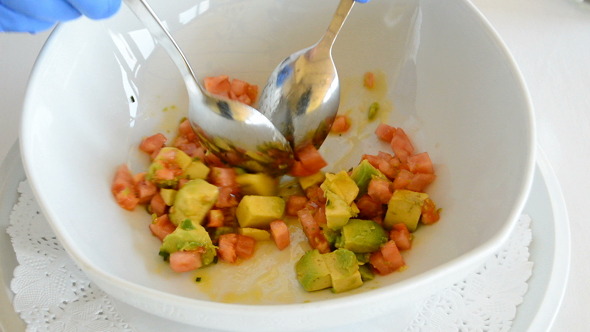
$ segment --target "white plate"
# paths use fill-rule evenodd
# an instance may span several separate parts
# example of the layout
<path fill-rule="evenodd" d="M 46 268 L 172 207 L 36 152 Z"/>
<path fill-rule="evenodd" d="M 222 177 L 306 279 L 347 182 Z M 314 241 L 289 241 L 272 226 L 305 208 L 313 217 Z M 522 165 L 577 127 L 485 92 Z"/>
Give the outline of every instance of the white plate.
<path fill-rule="evenodd" d="M 533 186 L 523 213 L 528 214 L 532 219 L 533 240 L 529 248 L 534 267 L 532 277 L 528 280 L 529 289 L 524 298 L 524 302 L 519 306 L 513 326 L 513 331 L 536 331 L 547 330 L 552 324 L 560 306 L 568 276 L 570 259 L 569 232 L 569 220 L 559 184 L 544 154 L 539 150 Z M 0 306 L 4 307 L 11 302 L 10 280 L 17 261 L 5 230 L 9 223 L 9 215 L 17 199 L 17 186 L 25 177 L 17 145 L 15 144 L 0 167 L 0 231 L 0 280 L 3 291 L 0 295 Z M 118 303 L 121 313 L 129 323 L 143 332 L 180 329 L 182 325 L 146 313 L 129 306 Z M 12 310 L 1 310 L 0 315 L 0 327 L 9 332 L 24 331 L 24 324 Z M 392 328 L 387 323 L 393 321 L 397 317 L 389 317 L 361 323 L 343 329 L 353 331 L 357 328 L 371 328 L 368 324 L 373 324 L 375 328 Z M 405 316 L 398 320 L 407 321 L 407 315 L 413 315 L 407 310 L 396 314 Z"/>

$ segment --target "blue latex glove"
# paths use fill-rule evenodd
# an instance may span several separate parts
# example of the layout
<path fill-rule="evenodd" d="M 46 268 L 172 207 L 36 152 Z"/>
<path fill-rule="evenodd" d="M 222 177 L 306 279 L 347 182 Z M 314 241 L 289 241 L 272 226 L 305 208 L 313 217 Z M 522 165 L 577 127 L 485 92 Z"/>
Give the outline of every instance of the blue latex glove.
<path fill-rule="evenodd" d="M 0 0 L 0 32 L 27 32 L 34 33 L 46 30 L 52 27 L 58 22 L 72 20 L 83 15 L 93 19 L 100 19 L 109 17 L 118 11 L 121 5 L 121 0 Z"/>
<path fill-rule="evenodd" d="M 371 0 L 354 0 L 357 2 L 362 3 L 366 3 L 370 1 Z"/>

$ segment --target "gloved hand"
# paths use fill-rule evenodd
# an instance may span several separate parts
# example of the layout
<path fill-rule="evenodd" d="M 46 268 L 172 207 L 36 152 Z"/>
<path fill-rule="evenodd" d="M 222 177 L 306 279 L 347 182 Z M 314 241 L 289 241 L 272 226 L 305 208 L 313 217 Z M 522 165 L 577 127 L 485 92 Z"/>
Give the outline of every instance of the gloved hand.
<path fill-rule="evenodd" d="M 370 1 L 371 0 L 354 0 L 357 2 L 362 3 L 366 3 Z"/>
<path fill-rule="evenodd" d="M 72 20 L 83 15 L 93 19 L 100 19 L 109 17 L 118 11 L 121 5 L 121 0 L 0 0 L 0 32 L 27 32 L 34 33 L 49 29 L 58 22 Z"/>

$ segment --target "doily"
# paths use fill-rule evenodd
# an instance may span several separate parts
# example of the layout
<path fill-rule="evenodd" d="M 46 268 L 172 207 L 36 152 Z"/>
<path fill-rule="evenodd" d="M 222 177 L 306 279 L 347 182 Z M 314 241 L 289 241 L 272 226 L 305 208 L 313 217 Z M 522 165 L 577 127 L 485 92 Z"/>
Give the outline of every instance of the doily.
<path fill-rule="evenodd" d="M 116 301 L 93 284 L 68 256 L 43 216 L 27 182 L 23 180 L 18 187 L 19 198 L 12 211 L 7 231 L 11 238 L 18 262 L 11 285 L 14 296 L 13 307 L 27 325 L 27 331 L 56 331 L 111 332 L 161 330 L 162 326 L 171 326 L 159 319 L 136 311 Z M 375 321 L 381 331 L 509 331 L 515 317 L 517 308 L 528 288 L 527 280 L 531 277 L 533 264 L 529 259 L 528 247 L 532 239 L 530 226 L 531 218 L 522 214 L 507 243 L 478 269 L 462 280 L 433 294 L 409 310 L 406 318 L 393 324 L 385 317 Z M 144 324 L 138 316 L 143 314 Z M 153 320 L 154 324 L 144 322 Z"/>

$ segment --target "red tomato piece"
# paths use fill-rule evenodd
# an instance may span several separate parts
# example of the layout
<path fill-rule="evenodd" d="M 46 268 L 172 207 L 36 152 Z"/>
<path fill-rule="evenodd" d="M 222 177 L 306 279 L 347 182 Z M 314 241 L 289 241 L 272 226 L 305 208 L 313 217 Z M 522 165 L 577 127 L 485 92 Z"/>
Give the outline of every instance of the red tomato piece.
<path fill-rule="evenodd" d="M 391 273 L 397 270 L 405 265 L 403 258 L 396 245 L 395 242 L 390 240 L 382 246 L 380 250 L 372 253 L 370 257 L 370 262 L 377 274 L 382 275 L 386 275 Z"/>
<path fill-rule="evenodd" d="M 229 263 L 233 263 L 237 260 L 237 256 L 236 247 L 238 239 L 238 234 L 232 234 L 224 234 L 219 237 L 218 247 L 217 251 L 219 258 Z"/>
<path fill-rule="evenodd" d="M 394 190 L 399 189 L 405 189 L 411 182 L 414 176 L 414 174 L 408 170 L 402 169 L 398 174 L 394 180 L 393 182 L 393 186 Z"/>
<path fill-rule="evenodd" d="M 217 208 L 227 208 L 236 206 L 239 204 L 237 196 L 233 193 L 234 190 L 230 187 L 220 187 L 219 189 L 219 193 L 218 198 L 215 204 L 216 209 Z"/>
<path fill-rule="evenodd" d="M 305 190 L 306 195 L 309 200 L 310 201 L 314 203 L 318 206 L 324 205 L 326 201 L 323 189 L 321 189 L 319 185 L 312 185 Z"/>
<path fill-rule="evenodd" d="M 139 200 L 139 204 L 144 204 L 150 201 L 153 196 L 158 192 L 158 188 L 154 183 L 150 181 L 145 179 L 145 173 L 138 173 L 135 178 L 135 191 L 137 196 Z"/>
<path fill-rule="evenodd" d="M 373 72 L 366 72 L 363 77 L 363 86 L 368 89 L 373 89 L 375 85 L 375 76 Z"/>
<path fill-rule="evenodd" d="M 403 130 L 402 128 L 396 128 L 396 131 L 390 143 L 392 150 L 402 163 L 405 163 L 408 156 L 412 155 L 414 152 L 414 148 L 409 138 Z"/>
<path fill-rule="evenodd" d="M 309 144 L 296 151 L 296 157 L 301 163 L 304 168 L 310 171 L 314 171 L 311 173 L 314 174 L 319 171 L 324 167 L 327 166 L 327 163 L 316 148 L 311 144 Z"/>
<path fill-rule="evenodd" d="M 420 221 L 424 224 L 432 224 L 436 222 L 440 219 L 440 212 L 436 207 L 435 203 L 429 198 L 427 198 L 424 203 L 422 207 L 422 213 Z"/>
<path fill-rule="evenodd" d="M 176 272 L 186 272 L 194 270 L 199 268 L 202 266 L 202 262 L 201 258 L 202 252 L 199 250 L 193 250 L 189 251 L 177 251 L 171 254 L 169 258 L 170 267 Z"/>
<path fill-rule="evenodd" d="M 294 161 L 290 170 L 289 173 L 291 176 L 300 177 L 313 175 L 314 174 L 318 172 L 314 170 L 310 170 L 306 168 L 305 167 L 301 161 Z"/>
<path fill-rule="evenodd" d="M 411 172 L 416 173 L 421 173 L 434 174 L 434 169 L 433 164 L 427 152 L 417 154 L 407 157 L 407 164 Z"/>
<path fill-rule="evenodd" d="M 254 254 L 255 250 L 256 240 L 249 236 L 238 234 L 235 249 L 237 257 L 242 259 L 246 259 L 251 258 Z"/>
<path fill-rule="evenodd" d="M 116 202 L 123 208 L 132 212 L 139 202 L 139 199 L 136 194 L 135 189 L 135 185 L 133 177 L 131 173 L 126 165 L 121 165 L 117 170 L 114 177 L 111 187 L 112 194 L 115 198 Z"/>
<path fill-rule="evenodd" d="M 393 225 L 392 229 L 390 232 L 390 240 L 394 241 L 398 249 L 402 251 L 411 249 L 412 240 L 412 236 L 407 227 L 404 223 L 400 223 Z"/>
<path fill-rule="evenodd" d="M 380 140 L 390 143 L 392 139 L 396 132 L 396 128 L 386 124 L 382 123 L 381 122 L 376 129 L 375 133 Z"/>
<path fill-rule="evenodd" d="M 153 156 L 165 145 L 167 139 L 162 133 L 158 133 L 151 136 L 144 138 L 140 144 L 139 149 Z"/>
<path fill-rule="evenodd" d="M 185 138 L 190 142 L 199 142 L 199 140 L 193 128 L 188 119 L 184 119 L 180 124 L 178 128 L 178 135 Z"/>
<path fill-rule="evenodd" d="M 294 196 L 289 196 L 286 203 L 286 214 L 292 216 L 297 216 L 297 212 L 305 207 L 308 201 L 307 197 L 303 196 L 293 195 Z"/>
<path fill-rule="evenodd" d="M 282 220 L 275 220 L 270 223 L 270 232 L 273 239 L 276 245 L 279 250 L 283 250 L 290 245 L 290 235 L 287 224 Z"/>
<path fill-rule="evenodd" d="M 237 174 L 234 168 L 222 167 L 212 167 L 209 176 L 209 182 L 219 187 L 237 187 L 238 185 L 236 178 L 237 178 Z"/>
<path fill-rule="evenodd" d="M 298 211 L 298 216 L 302 226 L 304 233 L 305 233 L 312 248 L 317 249 L 321 253 L 326 253 L 330 251 L 330 247 L 327 240 L 323 234 L 319 225 L 314 218 L 312 212 L 306 208 Z"/>
<path fill-rule="evenodd" d="M 218 75 L 220 76 L 205 77 L 204 82 L 205 89 L 209 92 L 213 94 L 220 95 L 227 97 L 229 97 L 229 93 L 231 90 L 231 84 L 229 78 L 229 76 L 225 75 Z"/>
<path fill-rule="evenodd" d="M 356 204 L 359 210 L 359 216 L 365 218 L 372 219 L 383 214 L 383 206 L 380 202 L 376 201 L 367 194 L 366 194 L 357 199 Z"/>
<path fill-rule="evenodd" d="M 313 216 L 318 225 L 322 226 L 327 224 L 327 220 L 325 210 L 325 205 L 321 205 L 316 208 L 314 213 Z"/>
<path fill-rule="evenodd" d="M 390 185 L 391 185 L 390 181 L 383 179 L 374 178 L 369 182 L 368 189 L 368 194 L 373 200 L 382 204 L 387 204 L 393 194 L 393 192 Z"/>
<path fill-rule="evenodd" d="M 350 118 L 346 115 L 337 115 L 332 125 L 331 129 L 331 133 L 333 133 L 338 134 L 347 132 L 350 128 L 351 126 L 351 122 Z"/>
<path fill-rule="evenodd" d="M 165 214 L 167 209 L 167 206 L 162 197 L 159 193 L 157 193 L 151 198 L 150 203 L 150 207 L 151 213 L 153 213 L 157 215 L 157 216 L 161 216 Z"/>
<path fill-rule="evenodd" d="M 162 241 L 167 235 L 171 233 L 176 229 L 176 225 L 171 222 L 167 214 L 165 214 L 156 218 L 149 226 L 151 232 Z"/>
<path fill-rule="evenodd" d="M 419 192 L 423 192 L 427 186 L 433 182 L 436 178 L 435 174 L 430 174 L 418 173 L 413 175 L 411 180 L 410 182 L 406 187 L 406 189 Z"/>

